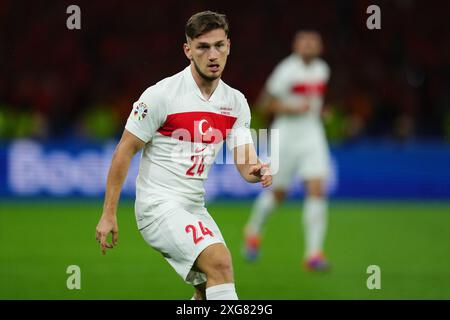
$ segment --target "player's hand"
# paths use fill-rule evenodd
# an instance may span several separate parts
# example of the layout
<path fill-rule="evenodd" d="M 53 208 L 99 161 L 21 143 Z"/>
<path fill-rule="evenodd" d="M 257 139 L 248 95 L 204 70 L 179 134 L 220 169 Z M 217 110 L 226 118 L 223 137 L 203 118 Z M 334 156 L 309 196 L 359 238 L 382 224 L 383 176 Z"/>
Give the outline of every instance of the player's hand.
<path fill-rule="evenodd" d="M 292 109 L 293 111 L 293 113 L 298 114 L 303 114 L 309 111 L 310 109 L 310 105 L 309 103 L 305 103 L 301 105 L 294 109 Z"/>
<path fill-rule="evenodd" d="M 268 165 L 259 163 L 260 164 L 253 165 L 250 167 L 250 171 L 249 174 L 254 176 L 258 178 L 258 182 L 259 180 L 264 188 L 269 187 L 272 183 L 272 175 Z"/>
<path fill-rule="evenodd" d="M 103 214 L 96 228 L 96 240 L 100 243 L 102 254 L 105 255 L 107 248 L 111 249 L 118 244 L 118 226 L 117 219 L 115 215 L 109 215 Z M 107 239 L 110 232 L 112 235 L 112 243 L 107 243 Z"/>

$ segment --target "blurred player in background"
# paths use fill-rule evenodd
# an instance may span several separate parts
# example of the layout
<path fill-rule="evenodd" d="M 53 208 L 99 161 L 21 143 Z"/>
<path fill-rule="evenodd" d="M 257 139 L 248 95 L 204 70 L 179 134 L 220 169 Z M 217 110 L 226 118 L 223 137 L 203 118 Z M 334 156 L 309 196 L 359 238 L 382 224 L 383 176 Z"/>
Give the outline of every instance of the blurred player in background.
<path fill-rule="evenodd" d="M 244 96 L 238 91 L 228 86 L 220 79 L 230 51 L 230 41 L 228 37 L 228 23 L 224 15 L 208 11 L 194 14 L 186 24 L 186 40 L 184 52 L 191 64 L 176 75 L 167 78 L 148 88 L 134 104 L 122 137 L 115 151 L 108 175 L 103 213 L 96 229 L 96 238 L 100 242 L 103 253 L 117 243 L 118 229 L 116 214 L 121 188 L 128 171 L 131 159 L 139 150 L 143 149 L 136 186 L 136 217 L 139 230 L 147 243 L 162 254 L 184 281 L 195 287 L 194 299 L 223 300 L 237 299 L 234 283 L 231 256 L 218 227 L 204 206 L 204 183 L 211 165 L 225 140 L 234 153 L 237 169 L 245 180 L 252 183 L 261 182 L 263 187 L 270 186 L 272 178 L 267 168 L 258 160 L 250 132 L 250 109 Z M 112 233 L 112 245 L 106 241 L 108 233 Z"/>
<path fill-rule="evenodd" d="M 278 64 L 268 80 L 262 94 L 264 107 L 275 116 L 271 129 L 278 129 L 280 136 L 278 172 L 274 172 L 273 183 L 273 189 L 263 191 L 257 199 L 253 207 L 250 218 L 245 229 L 245 255 L 248 260 L 255 260 L 259 254 L 262 233 L 265 222 L 275 207 L 285 199 L 287 191 L 297 174 L 304 180 L 305 197 L 303 212 L 303 219 L 306 247 L 304 265 L 308 270 L 321 271 L 326 271 L 330 267 L 323 253 L 323 246 L 327 225 L 327 201 L 324 188 L 325 181 L 329 175 L 330 167 L 328 146 L 321 120 L 321 111 L 324 101 L 324 92 L 330 75 L 329 66 L 319 57 L 322 51 L 322 41 L 319 33 L 312 31 L 299 31 L 295 36 L 293 43 L 293 53 Z"/>

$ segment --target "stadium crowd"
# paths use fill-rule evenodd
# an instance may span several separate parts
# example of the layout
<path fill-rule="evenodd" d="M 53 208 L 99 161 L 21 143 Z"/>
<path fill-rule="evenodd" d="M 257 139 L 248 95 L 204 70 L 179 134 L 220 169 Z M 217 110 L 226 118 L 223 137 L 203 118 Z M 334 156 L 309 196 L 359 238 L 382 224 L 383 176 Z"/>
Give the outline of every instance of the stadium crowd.
<path fill-rule="evenodd" d="M 103 139 L 120 134 L 132 104 L 143 90 L 157 80 L 175 73 L 187 64 L 182 48 L 184 21 L 194 12 L 207 8 L 226 13 L 232 25 L 231 33 L 232 49 L 224 80 L 245 93 L 254 113 L 255 126 L 264 126 L 265 122 L 258 117 L 257 98 L 266 78 L 280 59 L 289 54 L 293 34 L 299 29 L 315 29 L 321 32 L 325 45 L 324 59 L 329 63 L 332 73 L 324 119 L 332 139 L 336 141 L 365 138 L 394 138 L 403 141 L 417 138 L 450 139 L 450 29 L 447 24 L 450 4 L 444 1 L 439 5 L 411 0 L 381 1 L 381 30 L 368 30 L 366 25 L 368 1 L 232 1 L 225 2 L 211 9 L 208 1 L 186 2 L 171 0 L 125 2 L 121 1 L 98 2 L 78 1 L 81 11 L 81 30 L 68 30 L 66 25 L 68 1 L 25 2 L 4 0 L 0 6 L 0 128 L 0 140 L 29 136 L 39 138 L 72 137 L 92 139 Z"/>

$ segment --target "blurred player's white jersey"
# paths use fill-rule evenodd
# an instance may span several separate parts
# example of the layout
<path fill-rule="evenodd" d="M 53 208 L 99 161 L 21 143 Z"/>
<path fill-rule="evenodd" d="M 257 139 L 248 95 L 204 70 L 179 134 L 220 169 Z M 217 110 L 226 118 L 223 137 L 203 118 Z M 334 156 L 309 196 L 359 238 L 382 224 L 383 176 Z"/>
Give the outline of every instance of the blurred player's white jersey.
<path fill-rule="evenodd" d="M 250 131 L 250 110 L 245 97 L 238 91 L 228 86 L 221 80 L 209 100 L 204 99 L 192 75 L 190 66 L 175 75 L 167 78 L 148 88 L 134 104 L 125 128 L 146 143 L 142 153 L 136 187 L 136 206 L 142 209 L 137 211 L 138 225 L 140 219 L 139 214 L 143 212 L 147 215 L 156 215 L 157 210 L 147 210 L 152 206 L 174 201 L 183 204 L 204 205 L 204 183 L 209 170 L 225 139 L 230 149 L 243 144 L 252 143 Z M 155 216 L 145 216 L 151 219 L 158 218 Z"/>
<path fill-rule="evenodd" d="M 287 188 L 292 180 L 293 175 L 298 174 L 303 178 L 325 178 L 329 173 L 329 161 L 328 148 L 320 115 L 324 100 L 324 94 L 330 74 L 329 68 L 323 60 L 317 58 L 307 64 L 296 54 L 291 54 L 277 65 L 266 84 L 266 89 L 269 94 L 288 106 L 298 108 L 305 103 L 309 105 L 310 109 L 304 113 L 296 115 L 290 114 L 276 114 L 271 129 L 280 129 L 280 161 L 278 173 L 274 175 L 274 187 L 280 187 Z"/>
<path fill-rule="evenodd" d="M 289 115 L 277 115 L 273 127 L 284 127 L 291 130 L 304 132 L 313 128 L 313 127 L 321 124 L 320 118 L 320 114 L 324 101 L 324 94 L 330 73 L 329 68 L 325 62 L 318 58 L 314 59 L 311 63 L 305 64 L 301 58 L 296 54 L 292 54 L 279 63 L 267 81 L 266 88 L 270 94 L 285 104 L 294 108 L 299 106 L 303 103 L 308 103 L 311 109 L 305 114 L 295 116 Z"/>

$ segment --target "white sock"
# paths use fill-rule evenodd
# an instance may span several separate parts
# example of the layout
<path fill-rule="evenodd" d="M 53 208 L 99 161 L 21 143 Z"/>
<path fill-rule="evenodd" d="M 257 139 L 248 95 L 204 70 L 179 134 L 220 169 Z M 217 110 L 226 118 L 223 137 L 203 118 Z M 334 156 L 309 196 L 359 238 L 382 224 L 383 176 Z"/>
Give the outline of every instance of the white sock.
<path fill-rule="evenodd" d="M 314 197 L 306 197 L 304 204 L 303 221 L 305 236 L 305 246 L 306 244 L 305 256 L 309 257 L 322 251 L 326 232 L 327 224 L 327 203 L 326 199 L 322 198 Z"/>
<path fill-rule="evenodd" d="M 225 283 L 227 284 L 222 284 L 213 286 L 206 288 L 206 296 L 207 300 L 238 300 L 237 293 L 236 295 L 235 287 L 234 283 Z"/>
<path fill-rule="evenodd" d="M 273 192 L 269 190 L 264 190 L 258 197 L 253 206 L 250 218 L 248 225 L 250 227 L 250 231 L 255 234 L 260 234 L 266 221 L 268 217 L 274 209 L 276 205 L 276 200 Z"/>

